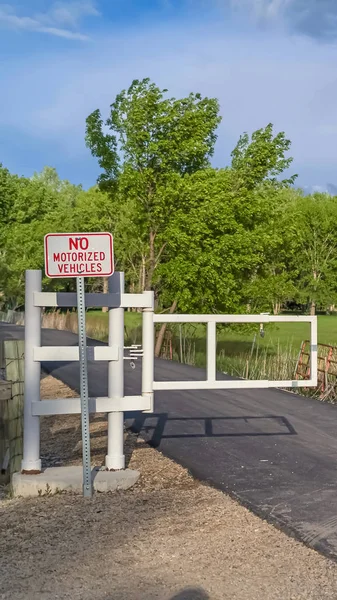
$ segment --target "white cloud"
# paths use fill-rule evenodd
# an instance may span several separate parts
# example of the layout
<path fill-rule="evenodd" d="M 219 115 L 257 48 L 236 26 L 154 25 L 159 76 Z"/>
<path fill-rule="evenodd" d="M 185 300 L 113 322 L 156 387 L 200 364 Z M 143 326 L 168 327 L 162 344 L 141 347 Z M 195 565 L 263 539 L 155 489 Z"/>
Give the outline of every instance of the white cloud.
<path fill-rule="evenodd" d="M 231 0 L 232 7 L 239 10 L 241 15 L 246 14 L 252 16 L 260 23 L 264 25 L 281 26 L 286 27 L 289 31 L 299 33 L 324 41 L 329 41 L 337 39 L 337 4 L 336 0 Z M 217 0 L 223 2 L 227 2 L 227 0 Z"/>
<path fill-rule="evenodd" d="M 7 28 L 17 30 L 43 33 L 74 40 L 85 41 L 89 39 L 87 35 L 83 34 L 75 30 L 79 25 L 81 19 L 87 16 L 98 16 L 99 14 L 93 3 L 89 0 L 66 2 L 55 2 L 47 12 L 43 13 L 37 13 L 31 16 L 21 15 L 16 13 L 12 6 L 5 4 L 0 4 L 0 25 Z"/>

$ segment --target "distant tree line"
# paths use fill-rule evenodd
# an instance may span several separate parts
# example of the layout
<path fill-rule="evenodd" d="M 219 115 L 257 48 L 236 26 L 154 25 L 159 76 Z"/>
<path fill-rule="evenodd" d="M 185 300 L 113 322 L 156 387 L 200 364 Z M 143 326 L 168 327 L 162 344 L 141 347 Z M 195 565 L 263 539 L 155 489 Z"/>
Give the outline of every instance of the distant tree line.
<path fill-rule="evenodd" d="M 14 175 L 0 165 L 0 284 L 2 305 L 12 308 L 21 306 L 24 296 L 24 271 L 28 268 L 43 268 L 43 235 L 51 231 L 109 231 L 114 233 L 116 268 L 124 271 L 128 290 L 137 292 L 154 289 L 158 309 L 185 312 L 251 312 L 272 311 L 276 314 L 286 306 L 301 305 L 313 315 L 317 309 L 328 310 L 337 303 L 337 198 L 327 194 L 317 193 L 307 196 L 293 186 L 297 175 L 285 176 L 293 160 L 287 155 L 291 144 L 283 132 L 274 133 L 272 123 L 251 135 L 242 134 L 232 153 L 230 166 L 214 169 L 211 164 L 220 119 L 218 100 L 193 94 L 181 99 L 171 98 L 149 80 L 133 81 L 129 89 L 121 91 L 111 106 L 108 118 L 104 121 L 98 109 L 86 119 L 86 144 L 97 159 L 102 172 L 96 185 L 87 191 L 59 178 L 55 169 L 48 167 L 30 179 Z M 45 285 L 51 289 L 72 289 L 73 280 L 53 281 L 45 279 Z M 92 289 L 105 289 L 103 280 L 88 281 Z"/>

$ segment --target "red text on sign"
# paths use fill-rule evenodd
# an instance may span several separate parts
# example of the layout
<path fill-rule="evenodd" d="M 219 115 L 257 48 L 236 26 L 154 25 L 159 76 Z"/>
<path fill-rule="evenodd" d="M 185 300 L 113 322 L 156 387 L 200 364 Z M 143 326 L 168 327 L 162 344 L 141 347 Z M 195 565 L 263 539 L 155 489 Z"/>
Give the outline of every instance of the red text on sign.
<path fill-rule="evenodd" d="M 88 238 L 84 237 L 77 237 L 75 238 L 69 238 L 69 250 L 73 249 L 78 250 L 79 248 L 86 251 L 89 245 L 89 241 Z"/>

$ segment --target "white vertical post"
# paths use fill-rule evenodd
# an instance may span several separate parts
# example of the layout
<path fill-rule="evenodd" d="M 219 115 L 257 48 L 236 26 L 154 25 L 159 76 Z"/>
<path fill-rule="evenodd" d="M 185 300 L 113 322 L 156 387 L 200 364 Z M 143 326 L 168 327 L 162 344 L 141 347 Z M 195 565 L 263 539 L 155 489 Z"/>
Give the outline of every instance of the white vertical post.
<path fill-rule="evenodd" d="M 25 356 L 24 360 L 25 374 L 24 399 L 24 422 L 23 445 L 23 458 L 21 466 L 23 472 L 41 472 L 40 447 L 40 418 L 37 416 L 32 416 L 32 402 L 40 400 L 40 375 L 41 369 L 40 362 L 34 362 L 34 347 L 41 347 L 41 308 L 34 306 L 34 292 L 41 292 L 42 280 L 42 274 L 40 270 L 27 270 L 25 278 Z"/>
<path fill-rule="evenodd" d="M 109 346 L 118 346 L 118 361 L 109 361 L 108 366 L 108 398 L 122 398 L 124 395 L 124 308 L 109 308 Z M 125 469 L 124 443 L 124 412 L 112 412 L 108 414 L 108 452 L 105 461 L 106 469 L 117 470 Z M 115 272 L 109 279 L 109 293 L 124 293 L 124 273 L 120 272 Z"/>
<path fill-rule="evenodd" d="M 317 316 L 312 318 L 311 325 L 311 340 L 310 355 L 311 353 L 310 362 L 311 367 L 310 370 L 310 378 L 315 384 L 317 387 L 318 373 L 318 349 L 317 344 L 318 346 L 317 331 Z"/>
<path fill-rule="evenodd" d="M 87 355 L 86 325 L 85 318 L 85 288 L 84 277 L 79 277 L 76 279 L 77 287 L 77 301 L 78 323 L 79 351 L 80 373 L 81 418 L 82 441 L 83 455 L 83 497 L 92 497 L 91 467 L 90 446 L 90 433 L 89 410 L 88 378 Z"/>
<path fill-rule="evenodd" d="M 151 296 L 151 308 L 147 308 L 143 309 L 142 332 L 143 357 L 142 362 L 142 396 L 147 396 L 150 400 L 150 409 L 144 412 L 152 413 L 154 409 L 153 380 L 154 380 L 154 322 L 153 318 L 154 312 L 154 293 L 150 291 L 147 291 L 142 293 Z"/>
<path fill-rule="evenodd" d="M 214 320 L 213 322 L 209 321 L 207 324 L 207 381 L 216 381 L 216 323 Z"/>

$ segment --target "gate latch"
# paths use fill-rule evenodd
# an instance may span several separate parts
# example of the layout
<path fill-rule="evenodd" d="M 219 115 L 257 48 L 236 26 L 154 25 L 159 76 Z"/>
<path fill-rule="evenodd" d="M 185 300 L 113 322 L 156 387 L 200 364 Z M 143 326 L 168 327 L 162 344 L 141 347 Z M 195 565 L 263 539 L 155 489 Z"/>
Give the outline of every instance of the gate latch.
<path fill-rule="evenodd" d="M 135 344 L 130 346 L 124 347 L 124 350 L 128 352 L 126 356 L 124 356 L 124 360 L 129 360 L 130 362 L 130 367 L 135 370 L 135 362 L 138 358 L 142 358 L 143 356 L 143 349 L 141 345 L 137 345 Z"/>

